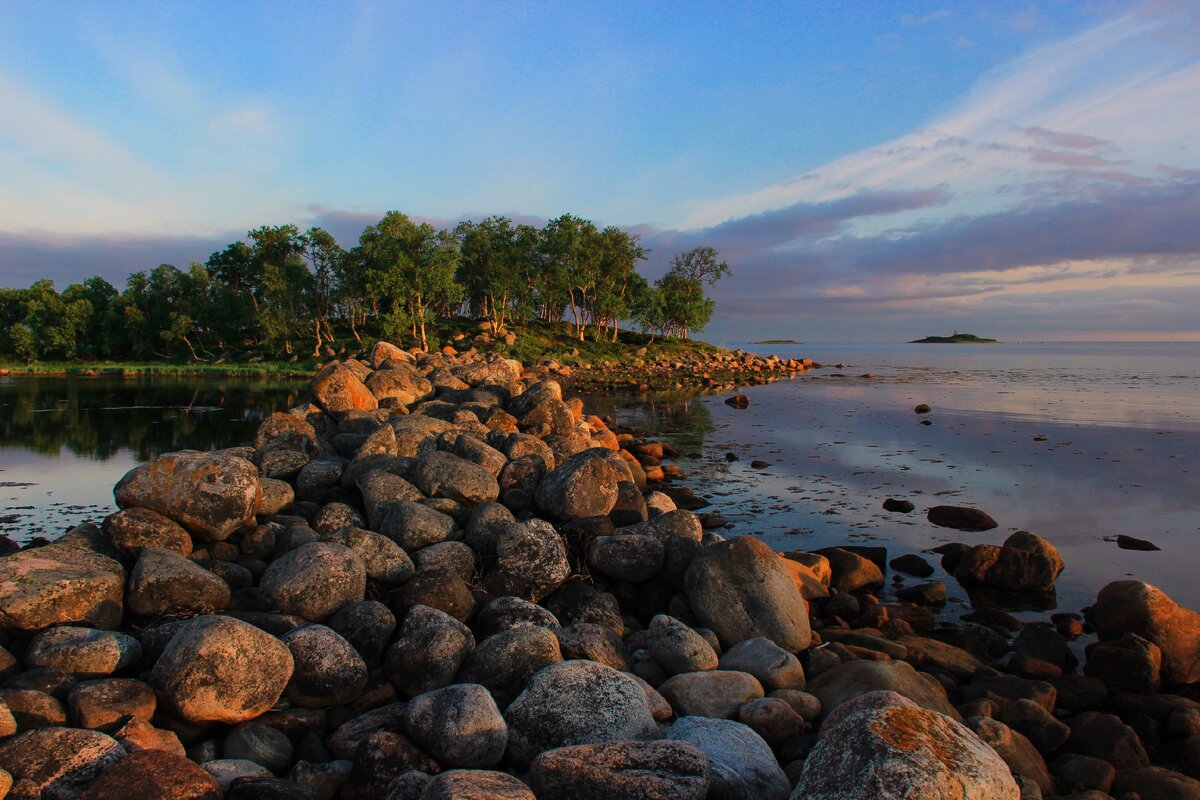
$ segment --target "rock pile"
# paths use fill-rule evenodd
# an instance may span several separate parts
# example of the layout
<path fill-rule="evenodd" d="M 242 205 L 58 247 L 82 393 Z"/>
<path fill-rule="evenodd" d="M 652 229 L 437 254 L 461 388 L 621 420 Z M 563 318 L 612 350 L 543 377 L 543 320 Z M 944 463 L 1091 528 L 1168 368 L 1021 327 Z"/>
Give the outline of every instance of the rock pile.
<path fill-rule="evenodd" d="M 1200 766 L 1200 703 L 1160 689 L 1198 680 L 1196 617 L 1144 583 L 1120 582 L 1102 590 L 1090 620 L 1099 635 L 1081 675 L 1068 641 L 1083 630 L 1077 617 L 1025 624 L 995 610 L 962 627 L 936 626 L 944 584 L 910 586 L 896 603 L 884 598 L 887 551 L 853 546 L 779 554 L 752 537 L 724 539 L 661 489 L 667 447 L 613 429 L 516 362 L 401 351 L 381 342 L 367 360 L 329 364 L 313 381 L 311 402 L 264 420 L 252 445 L 211 453 L 168 453 L 130 472 L 115 489 L 121 511 L 49 544 L 0 558 L 0 798 L 74 798 L 525 799 L 1031 798 L 1089 790 L 1093 799 L 1137 790 L 1142 798 L 1195 797 Z M 1045 539 L 1022 532 L 998 547 L 960 545 L 942 556 L 963 583 L 1050 588 L 1063 563 Z M 892 566 L 928 578 L 933 569 L 917 557 L 901 557 Z"/>

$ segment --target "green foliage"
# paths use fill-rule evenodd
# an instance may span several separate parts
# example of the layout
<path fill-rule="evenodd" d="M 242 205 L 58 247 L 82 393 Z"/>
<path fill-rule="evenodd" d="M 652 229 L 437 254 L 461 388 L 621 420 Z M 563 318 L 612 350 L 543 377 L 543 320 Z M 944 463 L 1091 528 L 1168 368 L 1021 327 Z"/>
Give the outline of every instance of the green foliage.
<path fill-rule="evenodd" d="M 462 222 L 452 230 L 440 230 L 393 210 L 362 232 L 357 246 L 346 252 L 326 230 L 314 227 L 302 233 L 295 225 L 262 226 L 184 270 L 168 264 L 131 274 L 122 291 L 97 276 L 59 291 L 46 279 L 24 289 L 0 289 L 0 357 L 26 363 L 116 359 L 161 359 L 200 364 L 254 356 L 301 358 L 298 344 L 310 359 L 325 359 L 377 337 L 428 349 L 448 334 L 446 322 L 462 318 L 486 321 L 495 339 L 505 328 L 539 323 L 560 329 L 567 315 L 573 341 L 616 344 L 621 320 L 633 321 L 657 336 L 685 338 L 710 320 L 714 305 L 703 289 L 729 272 L 713 248 L 700 248 L 675 256 L 670 271 L 651 286 L 636 268 L 648 255 L 638 236 L 614 227 L 599 229 L 590 221 L 566 213 L 539 228 L 500 217 Z"/>

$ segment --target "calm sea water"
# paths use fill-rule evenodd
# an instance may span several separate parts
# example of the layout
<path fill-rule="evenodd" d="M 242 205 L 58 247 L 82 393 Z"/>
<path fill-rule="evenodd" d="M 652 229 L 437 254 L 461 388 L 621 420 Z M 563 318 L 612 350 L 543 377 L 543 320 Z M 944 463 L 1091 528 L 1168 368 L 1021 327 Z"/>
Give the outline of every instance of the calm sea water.
<path fill-rule="evenodd" d="M 728 534 L 758 534 L 778 549 L 811 548 L 841 543 L 886 544 L 890 553 L 919 552 L 949 541 L 1000 543 L 1012 530 L 1034 530 L 1058 545 L 1068 565 L 1058 584 L 1058 607 L 1077 610 L 1108 581 L 1132 576 L 1155 583 L 1185 605 L 1200 609 L 1200 382 L 1200 344 L 800 345 L 758 346 L 727 343 L 764 353 L 814 358 L 831 366 L 790 380 L 748 389 L 749 409 L 732 410 L 720 396 L 685 399 L 593 398 L 588 407 L 669 438 L 681 450 L 689 484 L 733 524 Z M 129 468 L 159 452 L 181 448 L 212 449 L 248 441 L 262 416 L 300 401 L 302 381 L 66 379 L 0 379 L 0 532 L 22 541 L 37 535 L 53 537 L 79 521 L 99 518 L 112 510 L 112 486 Z M 1000 524 L 993 532 L 968 533 L 933 527 L 923 513 L 936 504 L 969 505 L 988 511 Z M 1163 549 L 1157 552 L 1121 551 L 1110 539 L 1119 533 L 1148 539 Z M 918 508 L 910 515 L 888 514 L 880 508 L 886 497 L 910 498 Z M 911 410 L 920 402 L 933 406 L 924 418 Z M 761 470 L 749 466 L 756 458 L 771 463 Z M 939 571 L 955 595 L 958 585 Z"/>
<path fill-rule="evenodd" d="M 843 345 L 818 343 L 789 346 L 725 343 L 761 353 L 810 357 L 833 366 L 774 384 L 746 389 L 751 405 L 743 411 L 725 406 L 722 396 L 651 407 L 638 403 L 618 409 L 617 417 L 685 440 L 687 482 L 735 524 L 729 533 L 757 533 L 778 549 L 811 548 L 842 543 L 887 545 L 890 553 L 919 552 L 949 541 L 999 543 L 1015 530 L 1033 530 L 1056 544 L 1067 564 L 1058 584 L 1058 607 L 1078 610 L 1108 581 L 1133 577 L 1155 583 L 1185 605 L 1200 607 L 1200 343 L 1101 343 L 961 345 Z M 991 513 L 1000 527 L 981 534 L 937 528 L 926 521 L 924 511 L 937 504 L 974 506 Z M 1119 533 L 1150 540 L 1163 549 L 1157 552 L 1121 551 L 1111 539 Z M 882 511 L 887 497 L 910 498 L 918 509 L 907 516 Z M 933 413 L 921 417 L 912 410 L 919 402 L 931 405 Z M 761 470 L 749 466 L 756 459 L 771 463 Z M 728 463 L 724 454 L 735 453 L 741 460 Z M 953 592 L 957 585 L 941 572 Z"/>

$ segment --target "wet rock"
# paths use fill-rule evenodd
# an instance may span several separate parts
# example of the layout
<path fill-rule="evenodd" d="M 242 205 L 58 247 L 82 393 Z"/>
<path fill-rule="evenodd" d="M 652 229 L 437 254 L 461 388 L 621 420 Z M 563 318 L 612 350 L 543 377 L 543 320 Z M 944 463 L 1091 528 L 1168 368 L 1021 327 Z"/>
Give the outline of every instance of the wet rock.
<path fill-rule="evenodd" d="M 46 800 L 73 800 L 103 773 L 127 755 L 123 747 L 108 735 L 94 731 L 57 727 L 48 727 L 21 733 L 0 743 L 0 768 L 13 777 L 16 788 L 25 790 L 29 796 Z"/>
<path fill-rule="evenodd" d="M 1162 549 L 1151 542 L 1126 535 L 1117 535 L 1115 539 L 1118 548 L 1126 550 L 1143 551 L 1159 551 Z"/>
<path fill-rule="evenodd" d="M 737 671 L 752 675 L 767 692 L 783 689 L 805 689 L 806 677 L 802 666 L 796 656 L 765 638 L 757 637 L 740 642 L 721 654 L 719 661 L 719 669 Z"/>
<path fill-rule="evenodd" d="M 495 501 L 499 495 L 499 486 L 495 477 L 483 467 L 446 452 L 433 451 L 420 458 L 413 472 L 413 481 L 426 496 L 448 498 L 471 508 L 481 503 Z"/>
<path fill-rule="evenodd" d="M 928 404 L 922 403 L 915 406 L 914 411 L 917 414 L 926 414 L 931 413 L 932 409 Z"/>
<path fill-rule="evenodd" d="M 680 621 L 667 615 L 659 614 L 651 620 L 645 645 L 650 654 L 668 675 L 713 670 L 718 667 L 718 656 L 708 642 L 694 630 Z"/>
<path fill-rule="evenodd" d="M 420 796 L 421 800 L 535 800 L 535 796 L 526 785 L 516 778 L 505 773 L 485 770 L 456 769 L 439 774 L 430 781 Z"/>
<path fill-rule="evenodd" d="M 903 513 L 908 513 L 914 510 L 915 506 L 911 501 L 907 500 L 892 498 L 887 498 L 883 503 L 883 509 L 890 512 Z"/>
<path fill-rule="evenodd" d="M 856 798 L 886 800 L 890 798 L 921 797 L 961 800 L 1019 800 L 1020 791 L 1008 767 L 998 754 L 967 728 L 947 716 L 922 708 L 892 692 L 870 692 L 833 710 L 822 727 L 819 740 L 807 758 L 793 797 L 809 800 Z"/>
<path fill-rule="evenodd" d="M 198 765 L 180 755 L 157 750 L 143 750 L 131 754 L 104 772 L 102 776 L 77 796 L 76 800 L 221 800 L 223 795 L 220 786 L 212 776 Z"/>
<path fill-rule="evenodd" d="M 695 717 L 683 717 L 673 724 L 667 736 L 667 740 L 688 743 L 703 753 L 708 763 L 709 791 L 707 797 L 713 800 L 782 800 L 788 797 L 790 783 L 765 741 L 746 725 L 730 720 Z"/>
<path fill-rule="evenodd" d="M 737 716 L 738 709 L 747 702 L 764 696 L 763 688 L 755 678 L 747 673 L 721 670 L 681 673 L 669 679 L 658 687 L 658 691 L 669 703 L 679 717 L 696 716 L 731 719 Z"/>
<path fill-rule="evenodd" d="M 381 533 L 391 539 L 410 552 L 457 537 L 455 523 L 452 518 L 418 502 L 402 501 L 392 504 L 380 528 Z"/>
<path fill-rule="evenodd" d="M 566 661 L 546 667 L 533 676 L 526 688 L 506 710 L 505 717 L 509 726 L 510 753 L 518 764 L 527 764 L 540 753 L 558 747 L 580 744 L 597 744 L 611 741 L 656 739 L 660 736 L 658 726 L 652 716 L 642 687 L 634 677 L 602 665 L 586 661 Z"/>
<path fill-rule="evenodd" d="M 1008 538 L 1002 547 L 987 544 L 974 546 L 964 554 L 953 573 L 960 582 L 981 584 L 1003 590 L 1033 592 L 1051 590 L 1056 579 L 1063 567 L 1062 559 L 1051 545 L 1043 539 L 1027 532 L 1017 532 Z"/>
<path fill-rule="evenodd" d="M 685 578 L 686 592 L 690 605 L 701 623 L 715 632 L 723 646 L 727 647 L 745 639 L 762 636 L 771 640 L 784 649 L 793 652 L 806 649 L 812 641 L 807 605 L 786 569 L 769 546 L 752 537 L 740 537 L 703 548 L 692 561 Z"/>
<path fill-rule="evenodd" d="M 188 721 L 200 724 L 214 722 L 234 724 L 256 717 L 273 707 L 283 693 L 293 669 L 292 657 L 286 645 L 267 633 L 244 622 L 223 616 L 202 616 L 189 621 L 170 641 L 151 672 L 149 682 L 158 691 L 161 702 Z"/>
<path fill-rule="evenodd" d="M 933 678 L 917 672 L 911 665 L 901 661 L 871 661 L 858 660 L 841 663 L 830 668 L 808 681 L 807 691 L 819 698 L 823 709 L 830 710 L 859 695 L 877 691 L 889 691 L 903 696 L 919 706 L 945 715 L 957 720 L 960 716 L 947 699 L 945 689 Z"/>
<path fill-rule="evenodd" d="M 127 556 L 136 557 L 144 548 L 151 547 L 173 550 L 185 558 L 191 554 L 193 546 L 191 537 L 183 527 L 166 516 L 146 508 L 131 508 L 108 515 L 103 524 L 103 529 L 110 542 Z"/>
<path fill-rule="evenodd" d="M 489 690 L 501 707 L 506 707 L 528 686 L 533 676 L 549 666 L 563 661 L 560 644 L 554 632 L 544 627 L 529 625 L 519 625 L 489 636 L 481 641 L 462 672 L 462 680 L 481 684 Z"/>
<path fill-rule="evenodd" d="M 542 479 L 536 490 L 536 501 L 539 507 L 556 518 L 565 520 L 608 515 L 617 501 L 619 475 L 600 449 L 590 449 L 570 456 Z"/>
<path fill-rule="evenodd" d="M 480 684 L 466 683 L 448 686 L 413 698 L 405 709 L 405 730 L 414 743 L 432 756 L 444 767 L 482 769 L 496 765 L 504 755 L 508 739 L 507 725 L 490 693 Z"/>
<path fill-rule="evenodd" d="M 389 678 L 401 692 L 408 696 L 415 696 L 451 684 L 455 676 L 475 647 L 474 637 L 469 629 L 455 618 L 437 609 L 419 605 L 411 608 L 403 620 L 399 635 L 386 654 L 384 669 Z"/>
<path fill-rule="evenodd" d="M 324 542 L 313 542 L 292 550 L 271 564 L 262 578 L 260 587 L 273 608 L 284 614 L 294 614 L 313 622 L 321 622 L 344 603 L 363 601 L 366 582 L 366 570 L 364 564 L 352 550 L 341 545 Z"/>
<path fill-rule="evenodd" d="M 1200 681 L 1200 614 L 1178 605 L 1159 589 L 1139 581 L 1119 581 L 1108 584 L 1100 591 L 1090 614 L 1099 638 L 1103 641 L 1119 639 L 1127 633 L 1136 634 L 1159 648 L 1162 655 L 1161 678 L 1167 684 L 1185 684 Z"/>
<path fill-rule="evenodd" d="M 59 624 L 83 624 L 101 628 L 115 628 L 120 624 L 124 601 L 125 571 L 118 561 L 85 548 L 61 542 L 26 550 L 0 558 L 0 630 L 21 633 L 30 633 Z"/>
<path fill-rule="evenodd" d="M 28 667 L 49 667 L 84 678 L 105 676 L 134 667 L 142 658 L 142 647 L 136 638 L 123 633 L 70 626 L 61 626 L 41 631 L 32 638 L 23 659 Z"/>
<path fill-rule="evenodd" d="M 933 574 L 934 569 L 925 559 L 918 555 L 914 554 L 904 554 L 893 559 L 888 563 L 892 568 L 897 571 L 923 578 L 928 577 Z"/>
<path fill-rule="evenodd" d="M 336 417 L 352 410 L 370 410 L 378 407 L 378 399 L 348 366 L 333 362 L 321 370 L 314 378 L 311 385 L 314 398 L 323 409 Z"/>
<path fill-rule="evenodd" d="M 162 455 L 129 471 L 113 489 L 117 505 L 123 509 L 137 507 L 150 509 L 175 521 L 195 535 L 211 541 L 223 540 L 240 527 L 254 522 L 254 515 L 260 493 L 257 469 L 249 460 L 220 452 L 204 453 L 192 451 L 182 451 Z"/>
<path fill-rule="evenodd" d="M 700 750 L 685 742 L 651 741 L 582 745 L 555 749 L 539 755 L 531 765 L 529 781 L 539 800 L 705 800 L 709 787 L 707 758 Z"/>
<path fill-rule="evenodd" d="M 130 575 L 127 590 L 127 607 L 130 612 L 146 618 L 175 614 L 210 613 L 224 609 L 230 604 L 231 594 L 229 584 L 214 573 L 173 551 L 160 548 L 146 548 L 142 552 Z"/>
<path fill-rule="evenodd" d="M 998 524 L 991 516 L 980 510 L 973 508 L 941 505 L 930 508 L 926 515 L 930 522 L 937 526 L 969 531 L 983 531 L 995 528 Z"/>
<path fill-rule="evenodd" d="M 905 587 L 896 591 L 896 598 L 905 602 L 926 606 L 940 606 L 946 603 L 947 591 L 945 584 L 935 581 Z"/>
<path fill-rule="evenodd" d="M 326 708 L 349 703 L 359 696 L 367 685 L 367 667 L 360 655 L 348 641 L 325 625 L 310 624 L 296 628 L 279 638 L 288 648 L 292 655 L 294 669 L 285 691 L 286 696 L 294 705 L 304 708 Z"/>
<path fill-rule="evenodd" d="M 276 774 L 285 774 L 291 764 L 293 756 L 293 746 L 287 736 L 279 730 L 264 724 L 250 722 L 236 726 L 226 736 L 223 743 L 223 754 L 226 759 L 243 760 L 251 761 L 262 766 Z"/>
<path fill-rule="evenodd" d="M 749 400 L 744 394 L 739 394 L 732 397 L 726 398 L 724 401 L 725 404 L 736 409 L 744 409 L 749 407 Z"/>
<path fill-rule="evenodd" d="M 152 688 L 142 681 L 128 678 L 112 678 L 82 682 L 73 687 L 68 697 L 68 706 L 72 722 L 79 728 L 98 729 L 116 723 L 127 716 L 149 723 L 157 708 L 157 700 Z"/>

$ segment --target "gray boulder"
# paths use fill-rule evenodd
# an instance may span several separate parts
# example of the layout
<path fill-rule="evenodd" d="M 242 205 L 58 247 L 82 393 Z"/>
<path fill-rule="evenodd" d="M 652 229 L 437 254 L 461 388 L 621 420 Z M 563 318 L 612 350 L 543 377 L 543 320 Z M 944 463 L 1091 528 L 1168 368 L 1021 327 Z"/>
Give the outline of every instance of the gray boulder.
<path fill-rule="evenodd" d="M 296 706 L 304 708 L 325 708 L 348 704 L 359 696 L 367 684 L 368 677 L 366 664 L 352 645 L 335 631 L 323 625 L 309 624 L 296 628 L 279 637 L 292 654 L 294 669 L 285 691 L 287 698 Z"/>
<path fill-rule="evenodd" d="M 172 614 L 209 613 L 225 609 L 231 601 L 230 586 L 220 577 L 174 551 L 161 548 L 146 548 L 141 553 L 130 575 L 127 590 L 127 607 L 130 612 L 146 618 Z"/>
<path fill-rule="evenodd" d="M 707 756 L 691 744 L 673 741 L 634 741 L 564 747 L 542 753 L 532 763 L 528 779 L 539 800 L 705 800 L 709 789 Z"/>
<path fill-rule="evenodd" d="M 761 737 L 746 725 L 729 720 L 700 717 L 682 717 L 673 724 L 667 736 L 668 740 L 684 742 L 692 745 L 704 753 L 708 762 L 709 790 L 707 798 L 711 800 L 783 800 L 789 796 L 790 784 L 769 746 Z"/>
<path fill-rule="evenodd" d="M 285 614 L 294 614 L 313 622 L 321 622 L 343 604 L 363 600 L 366 586 L 366 569 L 361 559 L 350 549 L 341 545 L 325 542 L 312 542 L 289 552 L 271 564 L 261 579 L 260 588 L 274 609 Z"/>
<path fill-rule="evenodd" d="M 539 507 L 555 517 L 565 520 L 608 515 L 617 501 L 619 475 L 599 449 L 589 449 L 570 456 L 542 479 L 536 490 L 536 501 Z"/>
<path fill-rule="evenodd" d="M 920 673 L 904 661 L 878 661 L 856 660 L 835 665 L 809 681 L 806 690 L 817 697 L 827 712 L 856 696 L 876 691 L 888 691 L 901 695 L 919 706 L 959 720 L 961 716 L 947 699 L 945 689 L 931 676 Z"/>
<path fill-rule="evenodd" d="M 490 693 L 480 684 L 466 683 L 447 686 L 413 698 L 405 708 L 405 732 L 416 745 L 431 755 L 444 767 L 482 769 L 494 766 L 504 755 L 508 740 L 507 725 Z"/>
<path fill-rule="evenodd" d="M 434 451 L 426 454 L 419 459 L 413 473 L 413 480 L 426 496 L 448 498 L 469 507 L 496 500 L 499 495 L 499 486 L 495 477 L 485 468 L 450 453 Z"/>
<path fill-rule="evenodd" d="M 475 648 L 474 636 L 466 626 L 445 612 L 422 605 L 412 606 L 404 618 L 399 635 L 386 654 L 384 670 L 397 689 L 407 696 L 415 696 L 451 684 L 465 661 Z"/>

